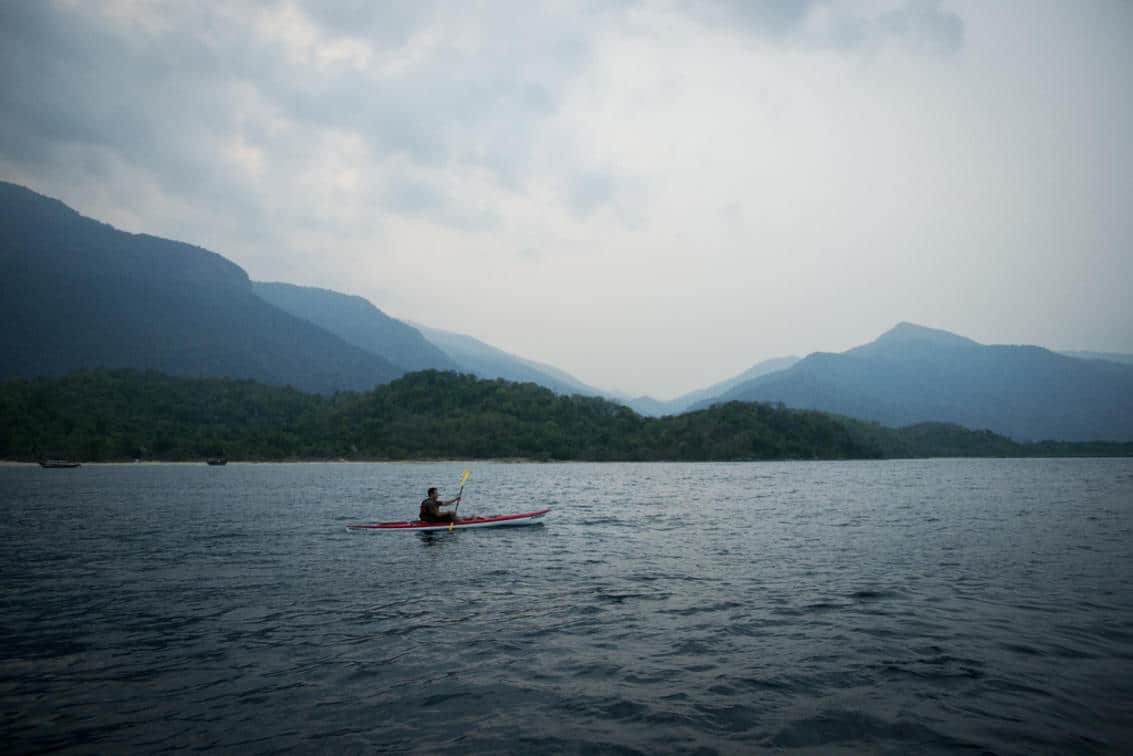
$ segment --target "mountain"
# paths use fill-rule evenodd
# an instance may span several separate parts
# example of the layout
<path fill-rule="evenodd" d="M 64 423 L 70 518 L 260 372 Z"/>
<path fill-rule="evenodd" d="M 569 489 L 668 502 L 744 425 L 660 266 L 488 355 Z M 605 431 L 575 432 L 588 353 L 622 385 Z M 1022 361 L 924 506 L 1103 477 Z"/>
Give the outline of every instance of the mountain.
<path fill-rule="evenodd" d="M 660 417 L 677 413 L 672 410 L 670 406 L 670 402 L 656 399 L 646 395 L 626 400 L 621 400 L 621 403 L 637 412 L 638 414 L 649 417 Z"/>
<path fill-rule="evenodd" d="M 522 383 L 526 382 L 535 383 L 562 395 L 605 396 L 609 393 L 583 383 L 569 374 L 555 367 L 513 355 L 469 336 L 432 328 L 413 323 L 414 327 L 429 341 L 443 352 L 463 370 L 483 379 L 501 379 Z"/>
<path fill-rule="evenodd" d="M 872 342 L 847 350 L 846 354 L 863 357 L 898 358 L 910 351 L 935 347 L 943 349 L 979 347 L 978 343 L 970 339 L 947 331 L 925 327 L 902 321 Z"/>
<path fill-rule="evenodd" d="M 387 315 L 364 298 L 313 287 L 304 287 L 283 283 L 252 282 L 253 292 L 267 302 L 284 311 L 308 321 L 337 336 L 352 345 L 383 358 L 407 371 L 427 369 L 458 370 L 457 364 L 410 325 Z"/>
<path fill-rule="evenodd" d="M 0 379 L 58 375 L 82 368 L 129 368 L 154 370 L 180 376 L 225 376 L 245 378 L 317 392 L 368 388 L 401 375 L 406 371 L 256 297 L 246 272 L 223 256 L 191 245 L 147 235 L 127 233 L 83 216 L 59 202 L 13 184 L 0 182 L 0 355 Z"/>
<path fill-rule="evenodd" d="M 767 360 L 759 363 L 739 374 L 731 378 L 708 387 L 690 392 L 668 401 L 659 400 L 646 396 L 635 398 L 625 403 L 640 414 L 651 416 L 659 416 L 679 414 L 695 406 L 701 405 L 723 395 L 734 387 L 763 375 L 786 369 L 798 362 L 799 358 L 795 356 L 789 356 Z"/>
<path fill-rule="evenodd" d="M 716 400 L 779 402 L 791 407 L 817 409 L 897 427 L 929 421 L 953 423 L 969 428 L 986 429 L 1018 440 L 1103 441 L 1133 441 L 1133 366 L 1067 357 L 1036 346 L 986 346 L 949 332 L 903 323 L 870 343 L 839 354 L 815 352 L 786 370 L 766 375 L 736 386 Z"/>
<path fill-rule="evenodd" d="M 1088 351 L 1061 351 L 1060 354 L 1071 357 L 1090 360 L 1100 360 L 1122 364 L 1128 364 L 1133 365 L 1133 354 L 1092 352 Z"/>

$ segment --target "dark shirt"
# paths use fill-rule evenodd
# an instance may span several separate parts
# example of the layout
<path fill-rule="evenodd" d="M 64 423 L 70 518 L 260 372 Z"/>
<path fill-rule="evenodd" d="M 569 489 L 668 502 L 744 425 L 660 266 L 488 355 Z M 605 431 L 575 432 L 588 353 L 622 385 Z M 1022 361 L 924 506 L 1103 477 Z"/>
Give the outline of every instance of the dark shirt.
<path fill-rule="evenodd" d="M 439 518 L 439 501 L 434 501 L 427 498 L 420 503 L 419 519 L 423 521 L 437 521 Z"/>

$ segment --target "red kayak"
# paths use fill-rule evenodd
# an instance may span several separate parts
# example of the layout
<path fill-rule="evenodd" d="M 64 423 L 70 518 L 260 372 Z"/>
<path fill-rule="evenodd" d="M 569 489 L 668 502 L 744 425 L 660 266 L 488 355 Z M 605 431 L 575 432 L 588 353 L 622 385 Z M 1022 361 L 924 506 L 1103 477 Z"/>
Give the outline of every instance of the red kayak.
<path fill-rule="evenodd" d="M 452 529 L 458 529 L 526 525 L 535 524 L 541 524 L 541 519 L 551 508 L 523 513 L 494 515 L 490 516 L 477 516 L 458 519 Z M 346 525 L 348 529 L 375 529 L 398 530 L 433 531 L 450 530 L 450 523 L 444 522 L 431 522 L 417 520 L 413 521 L 385 522 Z"/>

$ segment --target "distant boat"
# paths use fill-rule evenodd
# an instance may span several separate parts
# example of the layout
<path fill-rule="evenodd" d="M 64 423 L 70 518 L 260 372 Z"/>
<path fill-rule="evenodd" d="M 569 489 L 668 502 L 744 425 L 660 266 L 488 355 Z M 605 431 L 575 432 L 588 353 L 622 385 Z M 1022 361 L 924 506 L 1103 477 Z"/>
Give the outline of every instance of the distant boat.
<path fill-rule="evenodd" d="M 77 462 L 62 460 L 56 460 L 46 459 L 39 462 L 40 466 L 44 468 L 77 468 L 81 466 L 81 463 Z"/>
<path fill-rule="evenodd" d="M 227 464 L 227 458 L 222 456 L 220 457 L 213 457 L 206 460 L 208 465 L 213 466 L 222 466 Z"/>

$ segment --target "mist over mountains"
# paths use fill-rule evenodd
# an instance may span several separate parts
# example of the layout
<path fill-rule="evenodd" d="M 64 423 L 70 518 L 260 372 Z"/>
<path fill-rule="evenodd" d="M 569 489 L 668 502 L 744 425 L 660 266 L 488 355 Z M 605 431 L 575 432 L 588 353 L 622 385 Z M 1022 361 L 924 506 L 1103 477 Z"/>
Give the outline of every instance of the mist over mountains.
<path fill-rule="evenodd" d="M 516 356 L 470 336 L 414 324 L 417 329 L 432 343 L 442 350 L 465 371 L 486 379 L 498 378 L 516 382 L 530 382 L 538 384 L 564 395 L 605 396 L 618 398 L 600 389 L 587 385 L 568 373 L 553 366 Z"/>
<path fill-rule="evenodd" d="M 630 400 L 625 403 L 642 415 L 659 416 L 677 414 L 702 405 L 706 402 L 711 403 L 735 387 L 761 376 L 786 369 L 798 362 L 800 358 L 794 355 L 762 361 L 733 377 L 707 387 L 689 392 L 670 400 L 659 400 L 646 396 L 638 397 Z"/>
<path fill-rule="evenodd" d="M 992 431 L 1020 441 L 1133 441 L 1133 356 L 1053 351 L 1034 346 L 988 346 L 949 332 L 902 323 L 870 343 L 836 354 L 822 352 L 761 362 L 741 374 L 666 402 L 643 396 L 632 399 L 588 385 L 554 366 L 519 357 L 469 336 L 399 321 L 359 296 L 285 283 L 252 282 L 241 268 L 220 255 L 188 244 L 120 230 L 82 216 L 62 203 L 13 184 L 0 182 L 0 338 L 0 380 L 62 375 L 82 368 L 125 368 L 157 371 L 175 376 L 244 378 L 319 393 L 373 388 L 409 372 L 427 369 L 470 373 L 480 378 L 534 383 L 560 394 L 612 397 L 643 415 L 675 415 L 729 401 L 781 403 L 792 408 L 820 410 L 892 426 L 936 421 Z"/>

